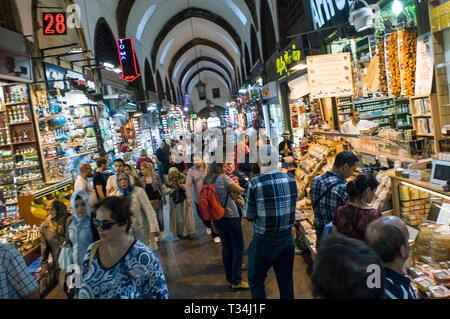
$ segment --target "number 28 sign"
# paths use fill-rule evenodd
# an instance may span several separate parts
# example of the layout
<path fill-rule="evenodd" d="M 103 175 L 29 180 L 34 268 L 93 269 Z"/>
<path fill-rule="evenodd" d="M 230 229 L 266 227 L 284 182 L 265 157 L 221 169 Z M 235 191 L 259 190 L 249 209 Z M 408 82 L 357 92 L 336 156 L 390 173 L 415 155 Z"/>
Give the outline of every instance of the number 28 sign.
<path fill-rule="evenodd" d="M 67 33 L 66 12 L 43 12 L 43 31 L 44 35 L 66 35 Z"/>

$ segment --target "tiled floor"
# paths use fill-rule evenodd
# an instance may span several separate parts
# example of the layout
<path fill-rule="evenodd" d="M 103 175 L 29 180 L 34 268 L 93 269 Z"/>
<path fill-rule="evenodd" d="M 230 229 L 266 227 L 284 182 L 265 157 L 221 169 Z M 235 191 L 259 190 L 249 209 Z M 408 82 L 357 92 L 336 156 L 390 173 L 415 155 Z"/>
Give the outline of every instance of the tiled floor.
<path fill-rule="evenodd" d="M 161 241 L 157 255 L 163 267 L 171 299 L 251 299 L 250 291 L 234 291 L 228 288 L 225 278 L 221 255 L 221 245 L 213 242 L 210 235 L 206 235 L 206 228 L 198 217 L 195 217 L 197 232 L 193 240 L 187 240 L 179 239 L 169 232 L 169 210 L 167 206 L 164 212 L 166 229 L 166 238 Z M 308 299 L 312 298 L 310 277 L 307 273 L 307 265 L 302 256 L 296 254 L 294 264 L 294 291 L 296 299 Z M 273 270 L 270 270 L 266 281 L 266 289 L 267 297 L 271 299 L 279 299 L 279 293 L 278 288 Z M 247 265 L 247 248 L 252 236 L 251 223 L 245 220 L 242 222 L 244 233 L 245 253 L 243 262 Z M 45 299 L 60 299 L 66 296 L 56 287 Z M 247 281 L 247 272 L 243 271 L 243 279 Z"/>

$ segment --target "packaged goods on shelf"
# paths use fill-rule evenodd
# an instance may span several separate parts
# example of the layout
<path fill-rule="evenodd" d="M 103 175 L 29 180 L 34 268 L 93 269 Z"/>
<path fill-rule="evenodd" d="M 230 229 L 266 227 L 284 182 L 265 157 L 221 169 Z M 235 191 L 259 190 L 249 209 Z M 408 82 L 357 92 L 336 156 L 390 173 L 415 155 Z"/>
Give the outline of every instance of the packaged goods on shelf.
<path fill-rule="evenodd" d="M 382 171 L 377 174 L 376 178 L 379 183 L 379 185 L 376 190 L 375 194 L 376 196 L 374 200 L 370 203 L 370 207 L 378 210 L 383 212 L 387 210 L 392 209 L 392 200 L 391 181 L 389 175 L 392 171 Z"/>
<path fill-rule="evenodd" d="M 447 268 L 447 263 L 442 263 L 438 265 L 425 264 L 417 261 L 414 267 L 408 268 L 408 272 L 412 279 L 413 279 L 411 283 L 417 294 L 420 298 L 427 299 L 446 299 L 450 298 L 450 294 L 448 290 L 450 281 L 450 274 Z"/>
<path fill-rule="evenodd" d="M 427 220 L 428 215 L 431 205 L 430 198 L 431 196 L 429 192 L 419 190 L 419 189 L 405 185 L 400 185 L 399 190 L 401 208 L 401 217 L 408 225 L 412 226 L 416 226 Z"/>
<path fill-rule="evenodd" d="M 40 242 L 40 234 L 39 230 L 37 226 L 22 225 L 17 227 L 11 226 L 0 231 L 0 242 L 5 244 L 9 244 L 14 246 L 23 254 L 25 254 L 32 249 L 37 246 Z"/>

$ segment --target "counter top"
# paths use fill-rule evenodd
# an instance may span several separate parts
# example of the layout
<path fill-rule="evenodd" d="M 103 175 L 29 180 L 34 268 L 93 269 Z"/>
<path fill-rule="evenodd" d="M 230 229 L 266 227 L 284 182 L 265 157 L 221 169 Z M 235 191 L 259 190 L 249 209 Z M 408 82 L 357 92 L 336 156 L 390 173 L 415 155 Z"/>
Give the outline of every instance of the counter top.
<path fill-rule="evenodd" d="M 445 192 L 442 187 L 442 186 L 432 183 L 424 181 L 413 180 L 408 178 L 401 177 L 391 174 L 390 177 L 399 181 L 411 184 L 412 185 L 423 188 L 427 190 L 433 191 L 439 195 L 446 197 L 446 199 L 450 200 L 450 192 Z"/>

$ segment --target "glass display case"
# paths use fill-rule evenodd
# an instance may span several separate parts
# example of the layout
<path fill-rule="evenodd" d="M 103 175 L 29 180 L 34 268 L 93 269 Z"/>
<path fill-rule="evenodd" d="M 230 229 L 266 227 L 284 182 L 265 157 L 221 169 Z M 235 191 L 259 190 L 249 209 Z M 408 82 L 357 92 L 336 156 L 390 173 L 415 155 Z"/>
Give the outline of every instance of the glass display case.
<path fill-rule="evenodd" d="M 0 190 L 2 193 L 2 201 L 0 205 L 4 205 L 8 213 L 7 215 L 12 216 L 17 214 L 17 196 L 24 191 L 36 190 L 43 187 L 41 165 L 38 155 L 38 149 L 35 131 L 33 124 L 33 115 L 30 106 L 28 88 L 27 84 L 0 82 Z M 0 225 L 2 219 L 8 216 L 0 217 Z"/>
<path fill-rule="evenodd" d="M 358 138 L 346 138 L 350 145 L 353 151 L 360 153 L 371 155 L 378 158 L 381 156 L 384 156 L 393 161 L 400 161 L 406 163 L 412 163 L 419 159 L 424 157 L 420 154 L 420 149 L 415 150 L 410 147 L 406 142 L 401 145 L 400 142 L 393 141 L 382 137 L 376 136 L 361 136 Z M 412 154 L 418 154 L 416 155 L 410 155 Z"/>
<path fill-rule="evenodd" d="M 78 172 L 79 164 L 85 160 L 90 161 L 93 154 L 98 153 L 98 144 L 94 124 L 95 119 L 93 105 L 76 102 L 82 94 L 67 93 L 64 98 L 58 94 L 53 96 L 45 90 L 36 90 L 33 92 L 35 117 L 39 135 L 40 153 L 44 167 L 44 175 L 46 184 L 54 184 L 72 178 L 74 173 Z"/>

